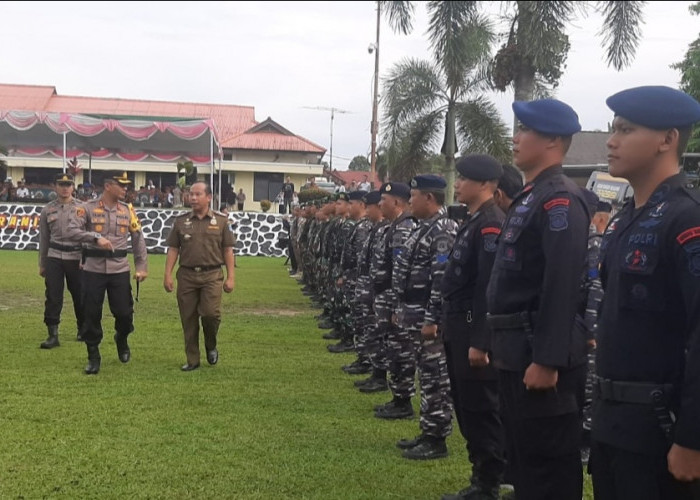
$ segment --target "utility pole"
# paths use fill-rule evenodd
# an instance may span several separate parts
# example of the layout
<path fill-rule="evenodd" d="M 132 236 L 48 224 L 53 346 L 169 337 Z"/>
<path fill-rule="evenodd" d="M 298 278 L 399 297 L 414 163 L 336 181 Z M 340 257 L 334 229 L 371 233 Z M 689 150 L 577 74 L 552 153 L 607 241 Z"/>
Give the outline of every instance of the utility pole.
<path fill-rule="evenodd" d="M 333 127 L 334 117 L 335 113 L 350 113 L 352 112 L 333 107 L 326 107 L 320 106 L 312 107 L 304 106 L 305 109 L 323 110 L 331 112 L 330 129 L 330 153 L 329 168 L 332 173 L 333 169 L 332 166 L 333 160 Z"/>
<path fill-rule="evenodd" d="M 381 18 L 380 11 L 380 2 L 377 0 L 376 41 L 374 45 L 375 58 L 374 81 L 371 132 L 371 149 L 370 172 L 370 177 L 373 183 L 375 182 L 376 174 L 377 141 L 378 127 L 378 95 L 379 73 L 379 50 L 380 28 L 380 22 Z"/>

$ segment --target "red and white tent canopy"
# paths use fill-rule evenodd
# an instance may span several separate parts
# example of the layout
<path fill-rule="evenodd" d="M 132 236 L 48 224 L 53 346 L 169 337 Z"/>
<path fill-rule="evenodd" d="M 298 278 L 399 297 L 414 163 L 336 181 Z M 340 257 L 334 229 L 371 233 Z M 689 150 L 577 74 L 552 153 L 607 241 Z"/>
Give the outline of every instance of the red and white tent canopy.
<path fill-rule="evenodd" d="M 114 156 L 129 161 L 141 161 L 150 157 L 162 161 L 172 161 L 184 158 L 194 162 L 213 165 L 215 158 L 222 159 L 220 142 L 213 119 L 157 121 L 135 119 L 103 118 L 79 114 L 24 111 L 0 111 L 0 144 L 12 153 L 35 156 L 50 154 L 64 158 L 91 154 L 93 158 L 108 158 Z"/>

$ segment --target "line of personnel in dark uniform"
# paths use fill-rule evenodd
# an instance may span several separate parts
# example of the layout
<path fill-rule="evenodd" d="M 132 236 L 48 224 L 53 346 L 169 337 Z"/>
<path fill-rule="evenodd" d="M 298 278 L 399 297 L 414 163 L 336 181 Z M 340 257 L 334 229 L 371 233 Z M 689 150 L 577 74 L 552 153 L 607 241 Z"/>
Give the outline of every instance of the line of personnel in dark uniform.
<path fill-rule="evenodd" d="M 467 155 L 457 162 L 456 199 L 469 208 L 469 218 L 458 225 L 444 213 L 444 181 L 435 175 L 418 175 L 409 184 L 385 183 L 378 192 L 343 195 L 336 201 L 308 207 L 292 223 L 292 237 L 301 257 L 304 290 L 322 310 L 320 326 L 334 329 L 323 337 L 340 339 L 329 351 L 357 353 L 356 361 L 342 368 L 350 374 L 371 373 L 368 379 L 354 382 L 363 393 L 391 389 L 393 400 L 374 409 L 376 418 L 412 418 L 416 371 L 420 386 L 420 435 L 396 442 L 406 459 L 432 459 L 448 455 L 444 440 L 450 433 L 453 412 L 466 443 L 472 472 L 468 487 L 444 499 L 495 499 L 503 482 L 514 485 L 514 499 L 580 500 L 583 494 L 582 438 L 586 386 L 593 389 L 589 467 L 596 499 L 700 499 L 700 196 L 690 188 L 678 165 L 694 123 L 700 120 L 700 104 L 687 94 L 667 87 L 646 86 L 621 91 L 606 100 L 615 117 L 608 145 L 611 174 L 630 180 L 635 196 L 613 216 L 600 238 L 589 239 L 598 212 L 610 212 L 564 174 L 562 164 L 574 134 L 581 130 L 577 114 L 570 106 L 553 98 L 512 104 L 520 126 L 513 140 L 514 160 L 526 183 L 509 197 L 499 187 L 508 177 L 500 163 L 486 155 Z"/>

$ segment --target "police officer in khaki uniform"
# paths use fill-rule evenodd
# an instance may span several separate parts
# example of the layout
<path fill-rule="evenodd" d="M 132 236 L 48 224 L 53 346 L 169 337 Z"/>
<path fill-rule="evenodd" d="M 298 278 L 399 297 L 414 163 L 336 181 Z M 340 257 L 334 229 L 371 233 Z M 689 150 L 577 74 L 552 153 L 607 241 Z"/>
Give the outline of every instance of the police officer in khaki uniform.
<path fill-rule="evenodd" d="M 199 332 L 200 317 L 203 331 L 208 364 L 214 365 L 218 362 L 217 335 L 221 319 L 220 304 L 223 291 L 230 293 L 234 288 L 234 257 L 233 248 L 235 240 L 225 215 L 210 210 L 212 195 L 210 186 L 203 182 L 197 182 L 190 188 L 190 202 L 192 212 L 178 216 L 166 241 L 168 247 L 163 284 L 166 292 L 171 293 L 174 288 L 172 272 L 179 255 L 179 267 L 176 275 L 178 283 L 177 290 L 177 298 L 184 335 L 187 363 L 180 368 L 184 371 L 196 370 L 200 366 Z M 224 280 L 222 265 L 226 266 L 226 279 Z"/>
<path fill-rule="evenodd" d="M 136 270 L 134 279 L 139 283 L 147 278 L 147 249 L 139 220 L 132 206 L 123 202 L 127 186 L 131 183 L 125 171 L 122 175 L 105 177 L 103 194 L 98 199 L 89 201 L 76 209 L 76 214 L 69 225 L 69 239 L 88 245 L 83 251 L 82 298 L 85 316 L 83 336 L 88 352 L 88 364 L 85 369 L 85 374 L 98 374 L 101 361 L 99 348 L 103 335 L 101 322 L 105 292 L 107 292 L 110 309 L 115 319 L 115 341 L 120 361 L 126 364 L 130 359 L 130 350 L 126 339 L 133 330 L 133 300 L 130 279 L 130 266 L 126 255 L 129 237 L 133 251 Z"/>
<path fill-rule="evenodd" d="M 59 346 L 58 329 L 62 309 L 65 283 L 72 297 L 78 332 L 77 339 L 82 341 L 81 332 L 83 321 L 83 311 L 80 304 L 81 277 L 80 270 L 81 246 L 67 239 L 66 236 L 69 220 L 82 203 L 72 196 L 74 189 L 74 177 L 67 173 L 60 173 L 55 178 L 57 198 L 45 205 L 40 214 L 39 275 L 45 279 L 45 299 L 44 321 L 48 329 L 48 338 L 39 346 L 44 349 L 50 349 Z"/>

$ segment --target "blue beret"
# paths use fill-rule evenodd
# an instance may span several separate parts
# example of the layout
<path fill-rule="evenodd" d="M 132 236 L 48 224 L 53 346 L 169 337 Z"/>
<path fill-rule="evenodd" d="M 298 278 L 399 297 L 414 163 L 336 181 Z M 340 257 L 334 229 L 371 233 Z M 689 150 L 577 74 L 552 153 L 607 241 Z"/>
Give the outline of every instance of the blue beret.
<path fill-rule="evenodd" d="M 362 201 L 364 197 L 367 193 L 367 191 L 361 190 L 357 190 L 349 193 L 348 194 L 349 201 Z"/>
<path fill-rule="evenodd" d="M 503 173 L 502 165 L 492 156 L 483 154 L 471 154 L 461 158 L 457 161 L 456 168 L 460 175 L 465 178 L 476 181 L 489 181 L 499 179 Z"/>
<path fill-rule="evenodd" d="M 401 198 L 403 198 L 407 200 L 410 199 L 410 188 L 407 184 L 399 182 L 387 182 L 382 185 L 379 191 L 380 195 L 382 194 L 386 194 Z"/>
<path fill-rule="evenodd" d="M 381 199 L 381 193 L 378 191 L 371 191 L 364 196 L 364 201 L 366 205 L 369 205 L 378 204 Z"/>
<path fill-rule="evenodd" d="M 620 116 L 638 125 L 657 130 L 688 127 L 700 120 L 700 103 L 688 94 L 672 88 L 663 86 L 642 86 L 624 90 L 607 98 L 606 103 L 616 116 Z"/>
<path fill-rule="evenodd" d="M 416 176 L 411 180 L 410 185 L 411 189 L 426 190 L 444 190 L 446 186 L 446 181 L 441 177 L 437 175 L 431 174 L 422 174 Z"/>
<path fill-rule="evenodd" d="M 570 136 L 582 130 L 579 122 L 577 113 L 568 105 L 558 100 L 552 99 L 541 99 L 532 101 L 516 101 L 512 103 L 512 108 L 517 119 L 525 126 L 543 134 L 557 136 Z"/>
<path fill-rule="evenodd" d="M 344 201 L 349 202 L 349 196 L 346 192 L 342 192 L 337 194 L 337 201 Z"/>

